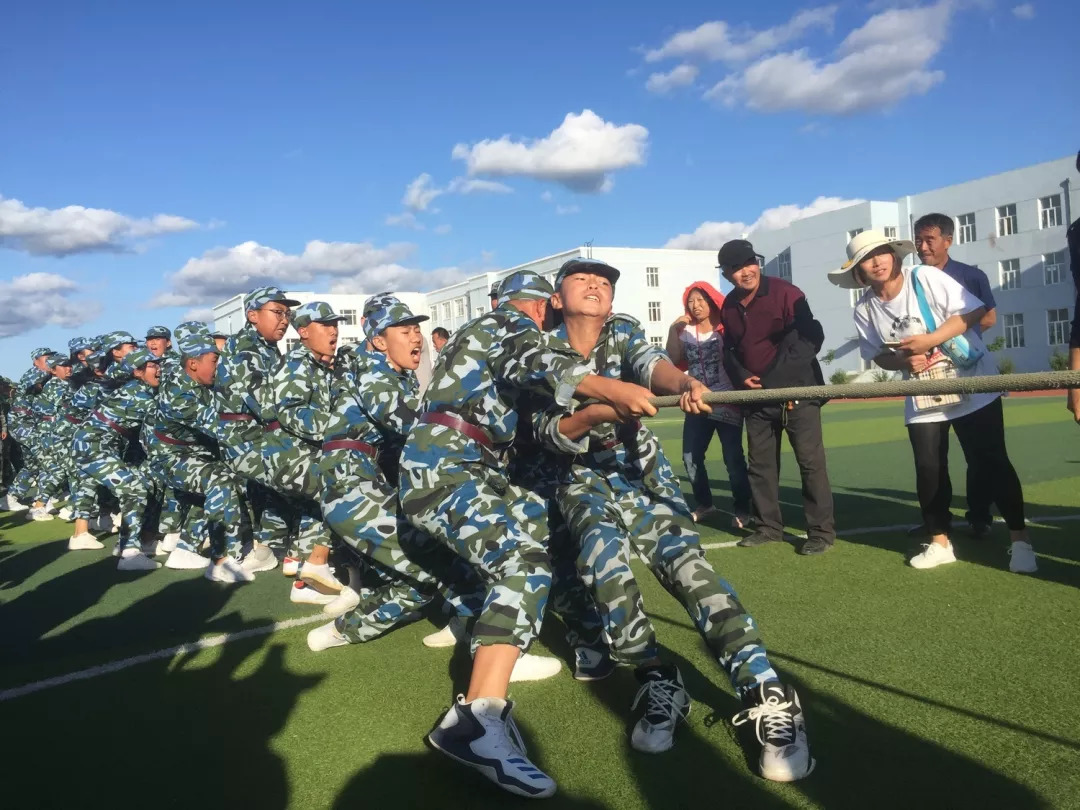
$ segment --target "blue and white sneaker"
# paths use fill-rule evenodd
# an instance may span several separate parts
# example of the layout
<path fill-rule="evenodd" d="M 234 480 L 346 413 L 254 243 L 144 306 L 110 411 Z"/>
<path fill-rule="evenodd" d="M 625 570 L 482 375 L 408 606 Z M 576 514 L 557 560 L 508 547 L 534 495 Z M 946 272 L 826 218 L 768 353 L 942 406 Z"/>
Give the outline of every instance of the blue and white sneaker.
<path fill-rule="evenodd" d="M 773 680 L 758 686 L 744 698 L 747 708 L 734 715 L 733 724 L 737 726 L 752 722 L 757 741 L 761 748 L 759 758 L 759 774 L 765 779 L 781 782 L 795 781 L 809 775 L 817 764 L 810 754 L 801 704 L 795 689 Z"/>
<path fill-rule="evenodd" d="M 644 702 L 643 712 L 632 731 L 631 744 L 634 749 L 647 753 L 659 753 L 671 749 L 674 744 L 674 734 L 678 721 L 687 717 L 690 711 L 690 699 L 685 689 L 678 669 L 671 665 L 640 667 L 634 672 L 641 684 L 630 709 L 635 710 Z"/>
<path fill-rule="evenodd" d="M 501 788 L 516 795 L 531 798 L 544 798 L 552 796 L 556 790 L 555 782 L 535 766 L 528 758 L 519 732 L 511 716 L 513 703 L 499 698 L 480 698 L 467 702 L 459 694 L 456 704 L 448 710 L 439 724 L 427 737 L 432 746 L 453 759 L 478 771 Z"/>

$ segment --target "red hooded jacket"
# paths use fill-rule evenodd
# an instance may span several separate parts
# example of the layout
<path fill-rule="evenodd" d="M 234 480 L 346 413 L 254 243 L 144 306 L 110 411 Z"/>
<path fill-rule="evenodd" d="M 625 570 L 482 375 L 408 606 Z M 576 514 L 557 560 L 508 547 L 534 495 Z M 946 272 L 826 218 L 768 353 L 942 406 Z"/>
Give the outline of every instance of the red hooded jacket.
<path fill-rule="evenodd" d="M 715 313 L 719 322 L 719 313 L 725 299 L 725 296 L 717 290 L 709 283 L 704 281 L 699 281 L 693 283 L 686 288 L 682 296 L 682 300 L 685 314 L 689 315 L 689 311 L 687 302 L 691 292 L 696 289 L 701 291 L 707 295 L 715 307 Z M 679 369 L 686 372 L 687 366 L 685 361 L 678 364 Z M 724 330 L 722 324 L 718 324 L 715 331 L 723 334 Z"/>

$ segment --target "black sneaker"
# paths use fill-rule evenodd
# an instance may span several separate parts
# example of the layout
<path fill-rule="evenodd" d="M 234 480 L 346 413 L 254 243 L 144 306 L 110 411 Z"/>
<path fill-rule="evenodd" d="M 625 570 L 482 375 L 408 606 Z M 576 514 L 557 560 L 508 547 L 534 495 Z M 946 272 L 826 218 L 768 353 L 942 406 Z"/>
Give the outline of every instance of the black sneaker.
<path fill-rule="evenodd" d="M 753 547 L 775 542 L 781 542 L 783 538 L 774 536 L 759 530 L 737 542 L 738 547 Z"/>
<path fill-rule="evenodd" d="M 828 551 L 832 548 L 832 543 L 820 537 L 811 537 L 799 548 L 799 554 L 806 555 L 813 555 L 822 554 Z"/>
<path fill-rule="evenodd" d="M 631 746 L 637 750 L 648 753 L 659 753 L 673 748 L 675 727 L 680 719 L 684 719 L 690 713 L 690 699 L 686 692 L 678 669 L 671 665 L 639 667 L 634 674 L 642 685 L 635 697 L 631 709 L 636 710 L 644 702 L 643 713 L 632 731 Z"/>
<path fill-rule="evenodd" d="M 782 782 L 796 781 L 810 774 L 817 763 L 810 755 L 802 709 L 796 690 L 774 680 L 757 687 L 744 698 L 745 709 L 734 716 L 733 725 L 738 726 L 752 722 L 757 744 L 761 746 L 758 761 L 759 775 L 768 780 Z"/>
<path fill-rule="evenodd" d="M 598 648 L 581 645 L 575 648 L 575 664 L 573 677 L 577 680 L 586 682 L 603 680 L 611 675 L 616 670 L 616 664 L 610 655 L 609 651 L 606 647 Z"/>
<path fill-rule="evenodd" d="M 970 521 L 968 525 L 973 538 L 977 540 L 982 540 L 990 533 L 992 526 L 990 522 Z"/>

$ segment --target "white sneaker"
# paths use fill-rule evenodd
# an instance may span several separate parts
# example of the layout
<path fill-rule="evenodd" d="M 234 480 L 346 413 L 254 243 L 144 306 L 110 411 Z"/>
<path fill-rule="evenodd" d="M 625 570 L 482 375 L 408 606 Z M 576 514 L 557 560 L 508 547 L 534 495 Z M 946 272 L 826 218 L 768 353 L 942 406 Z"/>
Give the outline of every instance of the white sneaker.
<path fill-rule="evenodd" d="M 361 595 L 350 586 L 344 586 L 339 594 L 330 602 L 325 605 L 322 612 L 328 616 L 337 617 L 344 615 L 358 606 L 361 600 Z"/>
<path fill-rule="evenodd" d="M 349 645 L 348 640 L 338 632 L 335 626 L 335 622 L 329 622 L 328 624 L 320 626 L 310 631 L 307 636 L 307 643 L 311 651 L 319 652 L 329 648 Z"/>
<path fill-rule="evenodd" d="M 122 553 L 117 565 L 117 570 L 128 571 L 138 571 L 155 570 L 162 565 L 149 557 L 137 550 L 133 554 Z"/>
<path fill-rule="evenodd" d="M 8 494 L 3 500 L 0 500 L 0 511 L 15 512 L 20 512 L 28 510 L 30 507 L 24 505 L 18 502 L 12 495 Z"/>
<path fill-rule="evenodd" d="M 272 550 L 267 546 L 256 543 L 251 550 L 244 558 L 242 564 L 244 570 L 253 573 L 264 571 L 271 570 L 277 566 L 278 561 Z"/>
<path fill-rule="evenodd" d="M 212 581 L 227 583 L 236 583 L 254 581 L 254 575 L 244 569 L 238 560 L 227 556 L 216 563 L 206 567 L 205 578 Z"/>
<path fill-rule="evenodd" d="M 813 770 L 816 763 L 810 754 L 802 709 L 797 693 L 792 687 L 774 681 L 759 685 L 746 699 L 749 707 L 739 712 L 733 719 L 733 724 L 737 726 L 753 721 L 757 740 L 761 747 L 759 758 L 759 774 L 765 779 L 781 782 L 792 782 L 809 775 Z"/>
<path fill-rule="evenodd" d="M 210 559 L 202 556 L 186 549 L 177 547 L 172 550 L 164 563 L 165 567 L 176 570 L 199 570 L 207 568 L 211 563 Z"/>
<path fill-rule="evenodd" d="M 934 542 L 924 545 L 924 551 L 912 557 L 909 561 L 910 566 L 917 569 L 928 569 L 944 564 L 956 562 L 956 558 L 951 543 L 947 547 Z"/>
<path fill-rule="evenodd" d="M 35 521 L 50 521 L 54 519 L 53 515 L 49 513 L 45 507 L 36 507 L 29 510 L 29 517 Z"/>
<path fill-rule="evenodd" d="M 298 558 L 287 556 L 282 560 L 282 572 L 285 577 L 296 577 L 299 571 L 302 561 Z"/>
<path fill-rule="evenodd" d="M 57 517 L 62 520 L 67 522 L 73 519 L 74 514 L 73 510 L 69 507 L 62 507 L 58 512 Z"/>
<path fill-rule="evenodd" d="M 453 647 L 470 639 L 464 620 L 457 616 L 452 616 L 447 624 L 443 629 L 423 637 L 422 642 L 427 648 L 440 648 Z"/>
<path fill-rule="evenodd" d="M 290 588 L 290 601 L 299 604 L 309 604 L 326 605 L 338 598 L 332 594 L 323 594 L 312 588 L 308 587 L 301 582 L 294 582 Z"/>
<path fill-rule="evenodd" d="M 1010 558 L 1009 571 L 1017 573 L 1033 573 L 1037 571 L 1037 561 L 1033 548 L 1029 542 L 1025 541 L 1016 541 L 1011 544 L 1009 551 Z"/>
<path fill-rule="evenodd" d="M 552 796 L 556 790 L 555 782 L 540 770 L 528 759 L 521 736 L 511 716 L 513 702 L 497 698 L 479 698 L 467 703 L 459 696 L 455 705 L 450 708 L 428 738 L 432 746 L 453 759 L 478 771 L 495 784 L 513 794 L 530 798 L 543 798 Z"/>
<path fill-rule="evenodd" d="M 299 577 L 309 586 L 322 593 L 330 593 L 337 595 L 344 586 L 335 576 L 329 564 L 313 565 L 309 562 L 303 564 Z"/>
<path fill-rule="evenodd" d="M 180 533 L 166 533 L 159 544 L 159 549 L 162 553 L 169 554 L 176 549 L 181 538 Z"/>
<path fill-rule="evenodd" d="M 562 668 L 562 662 L 556 658 L 524 653 L 517 659 L 509 679 L 511 683 L 543 680 L 556 676 Z"/>
<path fill-rule="evenodd" d="M 110 515 L 111 521 L 111 525 L 112 531 L 119 532 L 121 525 L 121 513 L 113 513 Z"/>
<path fill-rule="evenodd" d="M 69 538 L 68 549 L 72 551 L 79 550 L 98 550 L 104 548 L 104 544 L 99 541 L 91 534 L 87 532 L 83 532 Z"/>
<path fill-rule="evenodd" d="M 679 720 L 684 719 L 690 713 L 690 699 L 683 685 L 681 675 L 675 666 L 666 665 L 636 669 L 635 674 L 642 685 L 637 693 L 631 707 L 632 712 L 644 701 L 644 712 L 632 730 L 631 744 L 634 749 L 648 753 L 659 753 L 673 748 L 675 729 Z"/>

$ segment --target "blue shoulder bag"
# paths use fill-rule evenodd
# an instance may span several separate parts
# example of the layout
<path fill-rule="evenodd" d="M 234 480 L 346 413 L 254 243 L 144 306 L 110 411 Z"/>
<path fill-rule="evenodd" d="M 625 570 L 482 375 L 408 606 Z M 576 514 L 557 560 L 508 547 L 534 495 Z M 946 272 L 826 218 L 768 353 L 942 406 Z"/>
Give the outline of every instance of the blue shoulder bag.
<path fill-rule="evenodd" d="M 939 348 L 957 368 L 966 370 L 975 366 L 985 353 L 981 350 L 974 349 L 964 335 L 959 335 L 948 340 L 941 344 Z M 912 269 L 911 278 L 913 287 L 919 306 L 923 320 L 928 332 L 936 331 L 937 324 L 927 300 L 923 286 L 919 280 L 918 275 L 919 266 Z"/>

